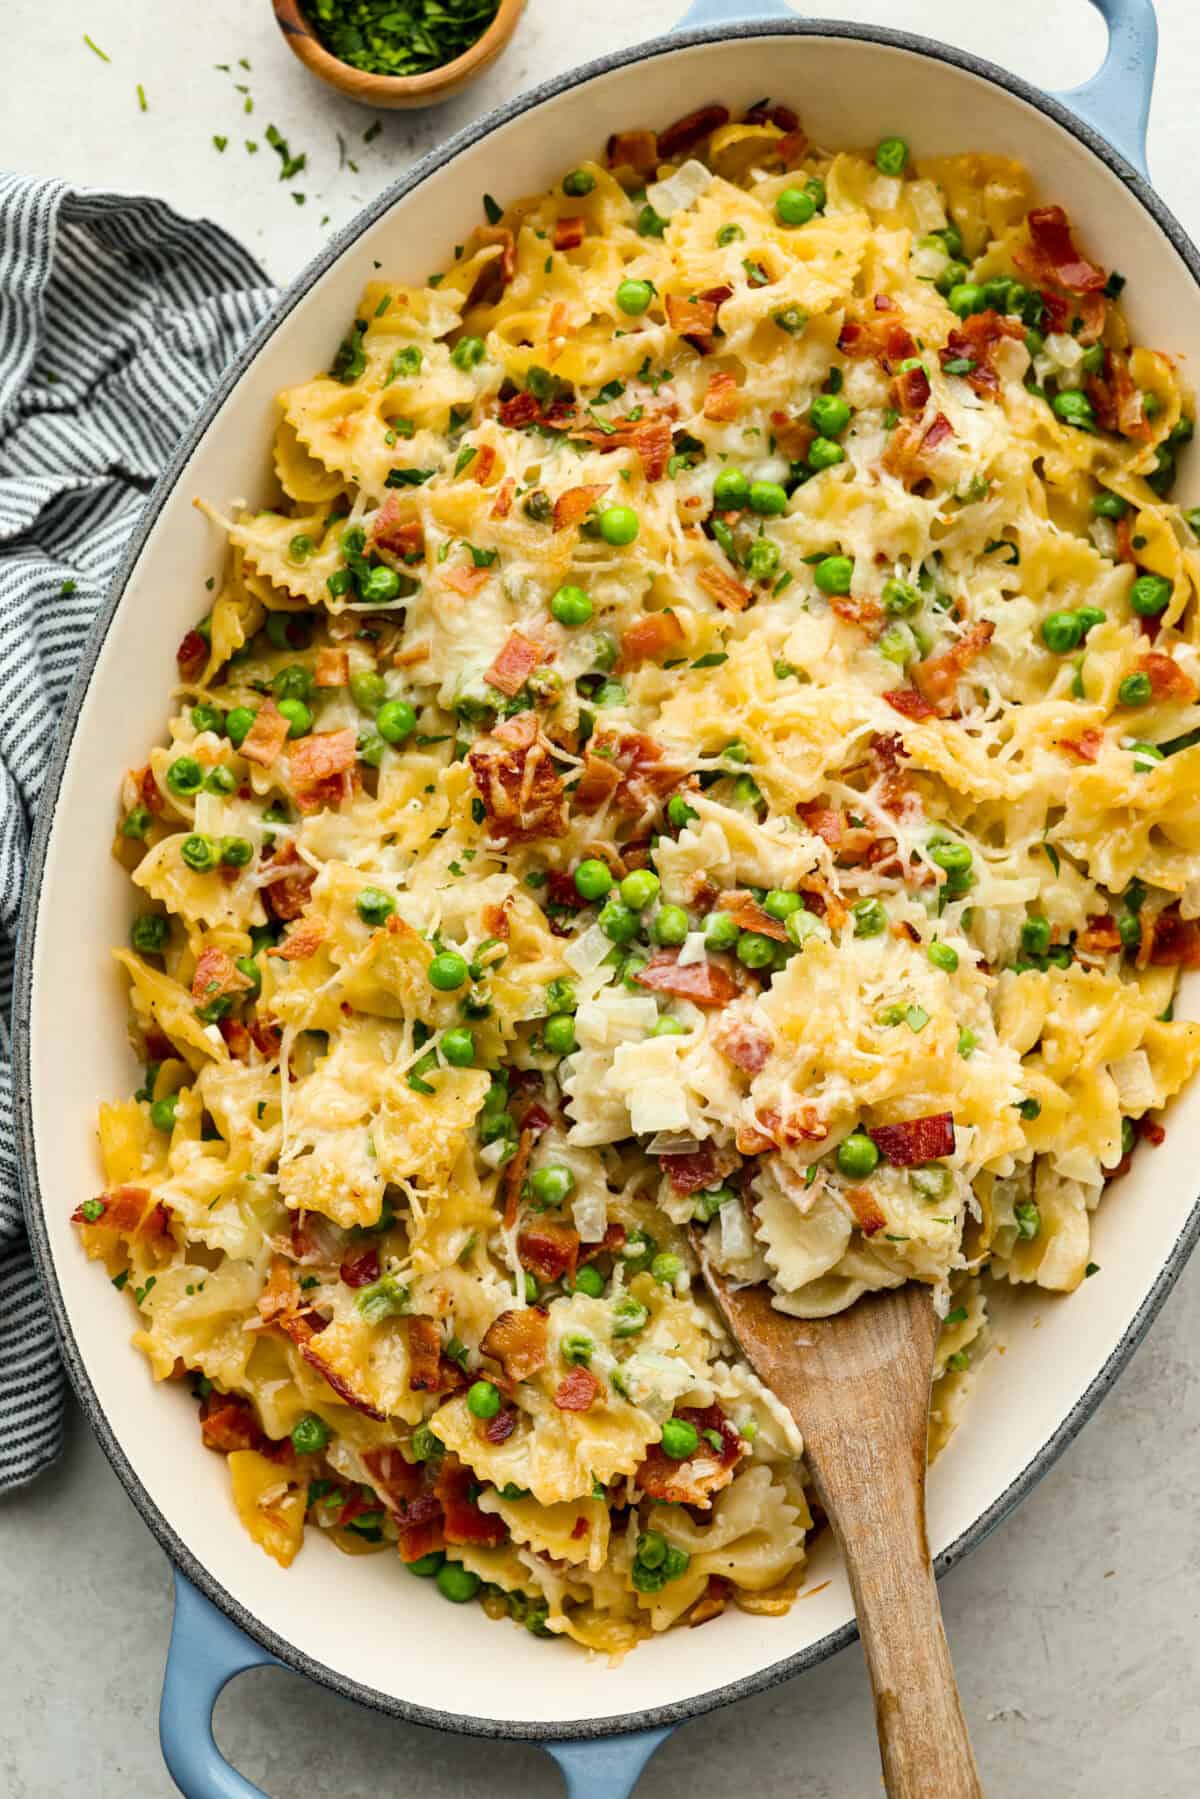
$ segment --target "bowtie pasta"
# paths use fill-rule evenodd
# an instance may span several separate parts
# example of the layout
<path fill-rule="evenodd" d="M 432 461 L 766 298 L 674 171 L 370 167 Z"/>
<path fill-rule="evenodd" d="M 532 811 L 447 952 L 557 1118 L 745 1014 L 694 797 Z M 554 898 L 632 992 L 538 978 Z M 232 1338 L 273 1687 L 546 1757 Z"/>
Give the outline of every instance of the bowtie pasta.
<path fill-rule="evenodd" d="M 897 137 L 864 154 L 819 151 L 787 108 L 759 105 L 737 120 L 713 104 L 665 131 L 623 131 L 549 193 L 498 207 L 424 286 L 373 278 L 327 372 L 283 392 L 273 454 L 280 502 L 222 519 L 230 556 L 211 608 L 182 642 L 170 737 L 126 777 L 116 851 L 144 902 L 122 951 L 144 1085 L 100 1112 L 105 1191 L 76 1211 L 85 1247 L 133 1297 L 154 1377 L 192 1380 L 205 1444 L 227 1454 L 236 1509 L 259 1544 L 286 1566 L 311 1523 L 347 1553 L 392 1550 L 447 1596 L 614 1656 L 667 1627 L 739 1608 L 781 1613 L 802 1583 L 810 1517 L 796 1425 L 737 1355 L 699 1281 L 695 1242 L 736 1282 L 769 1281 L 781 1310 L 816 1319 L 911 1278 L 934 1286 L 943 1311 L 931 1445 L 945 1440 L 986 1340 L 990 1283 L 1072 1290 L 1088 1273 L 1091 1211 L 1200 1060 L 1200 1027 L 1172 1017 L 1179 969 L 1200 965 L 1197 518 L 1168 497 L 1193 418 L 1169 356 L 1131 344 L 1118 292 L 1015 161 L 975 154 L 917 163 Z"/>

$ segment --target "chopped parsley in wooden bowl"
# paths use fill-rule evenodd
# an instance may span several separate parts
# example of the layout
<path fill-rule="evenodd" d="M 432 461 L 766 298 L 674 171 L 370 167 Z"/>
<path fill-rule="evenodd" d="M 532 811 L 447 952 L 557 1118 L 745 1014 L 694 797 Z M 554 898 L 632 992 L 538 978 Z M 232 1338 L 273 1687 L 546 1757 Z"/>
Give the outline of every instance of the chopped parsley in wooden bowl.
<path fill-rule="evenodd" d="M 312 72 L 349 97 L 376 108 L 405 108 L 434 104 L 450 97 L 487 68 L 506 47 L 524 8 L 525 0 L 303 0 L 272 0 L 278 24 L 292 50 Z"/>

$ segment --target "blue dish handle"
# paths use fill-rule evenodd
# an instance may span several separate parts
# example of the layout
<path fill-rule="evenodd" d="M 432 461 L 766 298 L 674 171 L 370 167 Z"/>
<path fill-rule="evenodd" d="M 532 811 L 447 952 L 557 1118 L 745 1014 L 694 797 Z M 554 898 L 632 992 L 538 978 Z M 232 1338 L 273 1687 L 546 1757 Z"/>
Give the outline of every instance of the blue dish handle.
<path fill-rule="evenodd" d="M 1153 0 L 1091 0 L 1108 25 L 1109 39 L 1104 63 L 1093 77 L 1076 88 L 1055 95 L 1118 150 L 1141 174 L 1146 175 L 1146 134 L 1157 51 L 1157 22 Z M 747 22 L 766 23 L 797 17 L 796 11 L 783 0 L 695 0 L 675 28 L 679 30 Z"/>
<path fill-rule="evenodd" d="M 231 1678 L 255 1666 L 282 1665 L 235 1626 L 176 1569 L 174 1615 L 160 1710 L 160 1741 L 168 1772 L 185 1799 L 268 1799 L 264 1792 L 232 1768 L 218 1749 L 212 1731 L 213 1710 L 220 1694 Z M 628 1799 L 650 1757 L 671 1732 L 668 1727 L 605 1739 L 542 1744 L 566 1777 L 567 1799 Z"/>

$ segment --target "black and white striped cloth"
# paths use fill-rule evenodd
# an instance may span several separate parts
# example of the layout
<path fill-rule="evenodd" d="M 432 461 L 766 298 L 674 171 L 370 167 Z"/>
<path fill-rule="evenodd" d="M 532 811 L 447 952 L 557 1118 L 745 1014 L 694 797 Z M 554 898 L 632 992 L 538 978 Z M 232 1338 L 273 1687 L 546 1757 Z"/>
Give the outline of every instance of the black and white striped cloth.
<path fill-rule="evenodd" d="M 30 827 L 63 698 L 94 615 L 155 476 L 227 363 L 276 298 L 262 270 L 245 250 L 211 223 L 184 220 L 157 199 L 74 190 L 60 182 L 0 174 L 0 1491 L 29 1481 L 60 1453 L 63 1424 L 63 1380 L 49 1318 L 25 1241 L 12 1116 L 12 1066 L 9 1022 L 16 932 Z"/>

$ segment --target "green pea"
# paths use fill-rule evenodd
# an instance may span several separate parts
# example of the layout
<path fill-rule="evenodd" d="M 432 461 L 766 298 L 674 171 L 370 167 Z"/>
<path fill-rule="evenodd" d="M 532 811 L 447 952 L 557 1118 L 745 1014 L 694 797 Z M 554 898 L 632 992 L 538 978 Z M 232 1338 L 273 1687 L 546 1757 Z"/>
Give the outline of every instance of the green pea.
<path fill-rule="evenodd" d="M 297 699 L 284 699 L 278 703 L 278 711 L 287 720 L 289 727 L 288 735 L 292 740 L 301 737 L 310 731 L 313 723 L 313 712 L 304 701 Z"/>
<path fill-rule="evenodd" d="M 848 427 L 852 414 L 851 406 L 841 395 L 818 393 L 813 400 L 810 409 L 810 421 L 822 438 L 837 438 Z"/>
<path fill-rule="evenodd" d="M 935 940 L 927 947 L 927 955 L 929 960 L 933 965 L 946 972 L 954 972 L 959 966 L 959 956 L 952 946 Z"/>
<path fill-rule="evenodd" d="M 850 592 L 854 571 L 853 559 L 843 555 L 834 555 L 823 559 L 814 568 L 814 581 L 819 590 L 828 595 L 835 596 L 845 595 Z"/>
<path fill-rule="evenodd" d="M 1101 517 L 1113 520 L 1119 520 L 1125 516 L 1129 509 L 1129 502 L 1117 494 L 1105 491 L 1092 496 L 1090 503 L 1090 512 L 1093 517 Z"/>
<path fill-rule="evenodd" d="M 168 1134 L 173 1131 L 176 1112 L 180 1097 L 179 1093 L 173 1093 L 153 1102 L 150 1109 L 151 1122 L 154 1128 Z"/>
<path fill-rule="evenodd" d="M 638 316 L 646 312 L 654 298 L 654 289 L 649 281 L 633 278 L 626 278 L 618 285 L 615 298 L 619 310 L 629 316 Z"/>
<path fill-rule="evenodd" d="M 614 1338 L 625 1338 L 639 1333 L 649 1321 L 649 1314 L 647 1308 L 629 1294 L 614 1302 L 612 1309 L 613 1324 L 612 1333 Z"/>
<path fill-rule="evenodd" d="M 775 324 L 790 335 L 798 335 L 805 329 L 810 316 L 807 310 L 797 305 L 790 305 L 772 313 L 772 318 Z"/>
<path fill-rule="evenodd" d="M 348 685 L 350 694 L 354 702 L 361 710 L 373 714 L 383 701 L 386 693 L 385 683 L 382 676 L 373 670 L 361 670 L 351 674 Z"/>
<path fill-rule="evenodd" d="M 739 775 L 733 784 L 732 801 L 737 806 L 757 806 L 761 801 L 762 796 L 757 784 L 750 775 Z"/>
<path fill-rule="evenodd" d="M 199 790 L 203 782 L 204 772 L 199 762 L 191 756 L 180 756 L 169 764 L 166 774 L 166 783 L 171 792 L 178 796 L 190 796 Z"/>
<path fill-rule="evenodd" d="M 810 221 L 816 212 L 816 205 L 813 197 L 802 189 L 794 187 L 788 187 L 781 191 L 775 201 L 775 215 L 780 224 L 790 227 L 802 226 Z"/>
<path fill-rule="evenodd" d="M 591 1361 L 595 1347 L 593 1339 L 584 1332 L 573 1331 L 564 1333 L 560 1341 L 560 1353 L 563 1360 L 572 1366 L 587 1366 Z"/>
<path fill-rule="evenodd" d="M 543 1038 L 547 1051 L 558 1056 L 570 1055 L 577 1047 L 573 1018 L 570 1013 L 563 1012 L 549 1016 L 543 1028 Z"/>
<path fill-rule="evenodd" d="M 1094 414 L 1091 402 L 1081 390 L 1069 389 L 1057 393 L 1051 402 L 1053 412 L 1062 422 L 1080 429 L 1089 430 L 1094 428 Z"/>
<path fill-rule="evenodd" d="M 272 691 L 277 702 L 286 699 L 306 701 L 311 697 L 314 683 L 312 672 L 302 664 L 289 664 L 277 671 L 272 680 Z"/>
<path fill-rule="evenodd" d="M 393 1275 L 384 1275 L 381 1279 L 359 1292 L 354 1303 L 357 1311 L 372 1327 L 391 1317 L 406 1314 L 410 1308 L 410 1291 Z"/>
<path fill-rule="evenodd" d="M 978 284 L 970 282 L 960 282 L 951 287 L 946 297 L 951 310 L 958 316 L 964 318 L 982 309 L 983 305 L 982 289 Z"/>
<path fill-rule="evenodd" d="M 441 1571 L 445 1563 L 445 1554 L 438 1549 L 405 1564 L 408 1572 L 422 1578 L 433 1578 Z"/>
<path fill-rule="evenodd" d="M 650 869 L 642 868 L 631 871 L 620 883 L 619 895 L 623 903 L 638 912 L 645 910 L 659 895 L 661 884 L 658 876 Z"/>
<path fill-rule="evenodd" d="M 597 921 L 601 930 L 612 942 L 619 944 L 631 941 L 639 931 L 639 915 L 623 904 L 619 899 L 609 898 L 601 909 Z"/>
<path fill-rule="evenodd" d="M 717 910 L 708 915 L 705 925 L 705 940 L 707 948 L 719 952 L 731 950 L 736 946 L 740 934 L 740 929 L 729 912 Z"/>
<path fill-rule="evenodd" d="M 1002 276 L 990 279 L 982 284 L 982 292 L 983 308 L 1005 313 L 1011 310 L 1009 297 L 1014 283 L 1010 277 Z"/>
<path fill-rule="evenodd" d="M 887 916 L 881 901 L 871 898 L 859 901 L 851 910 L 854 921 L 854 936 L 861 938 L 868 938 L 883 934 L 887 926 Z"/>
<path fill-rule="evenodd" d="M 815 471 L 819 472 L 837 465 L 845 460 L 845 451 L 841 445 L 829 438 L 816 437 L 810 445 L 807 458 L 808 466 Z"/>
<path fill-rule="evenodd" d="M 153 817 L 148 808 L 140 804 L 131 809 L 122 822 L 122 835 L 128 839 L 140 841 L 145 839 L 153 822 Z"/>
<path fill-rule="evenodd" d="M 1155 616 L 1164 611 L 1169 603 L 1174 586 L 1168 578 L 1155 574 L 1141 574 L 1132 584 L 1129 597 L 1131 609 L 1140 616 Z"/>
<path fill-rule="evenodd" d="M 627 700 L 627 690 L 621 682 L 611 680 L 603 683 L 593 697 L 594 705 L 602 709 L 622 706 Z"/>
<path fill-rule="evenodd" d="M 438 1571 L 435 1577 L 436 1584 L 443 1597 L 456 1604 L 466 1603 L 475 1598 L 481 1584 L 479 1575 L 459 1564 L 447 1561 Z"/>
<path fill-rule="evenodd" d="M 689 920 L 683 908 L 675 905 L 665 905 L 658 911 L 651 923 L 651 936 L 654 942 L 662 946 L 678 946 L 683 944 L 689 932 Z"/>
<path fill-rule="evenodd" d="M 885 611 L 891 616 L 906 616 L 919 609 L 922 603 L 922 596 L 918 589 L 906 582 L 895 578 L 890 578 L 883 584 L 882 595 Z"/>
<path fill-rule="evenodd" d="M 637 513 L 630 507 L 617 505 L 605 508 L 599 515 L 598 526 L 601 538 L 612 547 L 623 547 L 632 543 L 639 534 L 639 521 Z"/>
<path fill-rule="evenodd" d="M 1139 707 L 1148 703 L 1152 697 L 1152 685 L 1149 675 L 1140 671 L 1123 678 L 1118 687 L 1118 697 L 1121 704 L 1130 707 Z"/>
<path fill-rule="evenodd" d="M 251 999 L 255 999 L 261 990 L 261 973 L 257 960 L 250 956 L 235 959 L 235 968 L 250 984 L 247 996 Z"/>
<path fill-rule="evenodd" d="M 563 193 L 571 197 L 583 197 L 595 188 L 595 178 L 587 169 L 576 169 L 566 174 L 561 184 Z"/>
<path fill-rule="evenodd" d="M 589 621 L 593 614 L 593 605 L 587 593 L 577 585 L 565 584 L 557 589 L 550 602 L 551 615 L 560 623 L 568 627 L 576 627 Z"/>
<path fill-rule="evenodd" d="M 221 865 L 235 869 L 247 867 L 254 857 L 254 845 L 247 839 L 236 835 L 221 838 L 219 845 L 219 857 Z"/>
<path fill-rule="evenodd" d="M 598 858 L 587 858 L 576 867 L 573 879 L 576 890 L 582 898 L 588 901 L 594 901 L 604 898 L 614 886 L 614 878 L 607 865 Z"/>
<path fill-rule="evenodd" d="M 219 855 L 218 848 L 211 838 L 200 834 L 192 834 L 185 837 L 180 850 L 181 858 L 186 866 L 196 872 L 208 872 L 217 866 Z"/>
<path fill-rule="evenodd" d="M 203 790 L 225 796 L 232 794 L 238 786 L 237 779 L 232 770 L 221 764 L 211 767 L 205 777 Z"/>
<path fill-rule="evenodd" d="M 714 502 L 719 506 L 726 508 L 740 508 L 746 504 L 750 491 L 750 482 L 745 472 L 736 467 L 727 466 L 718 473 L 714 482 L 713 491 Z"/>
<path fill-rule="evenodd" d="M 850 1179 L 861 1179 L 871 1175 L 880 1162 L 880 1152 L 869 1136 L 861 1130 L 856 1130 L 839 1145 L 836 1154 L 837 1167 L 842 1174 Z"/>
<path fill-rule="evenodd" d="M 572 1289 L 589 1297 L 598 1298 L 602 1296 L 604 1289 L 604 1279 L 598 1270 L 589 1264 L 577 1270 Z"/>
<path fill-rule="evenodd" d="M 968 266 L 964 261 L 951 259 L 935 279 L 934 285 L 942 295 L 948 297 L 950 293 L 964 284 L 969 273 Z"/>
<path fill-rule="evenodd" d="M 358 757 L 365 765 L 377 768 L 381 767 L 386 753 L 387 746 L 384 739 L 377 732 L 361 732 L 356 743 Z"/>
<path fill-rule="evenodd" d="M 1051 934 L 1051 926 L 1049 920 L 1044 915 L 1032 914 L 1022 924 L 1021 937 L 1022 948 L 1029 957 L 1040 957 L 1045 955 L 1050 946 Z"/>
<path fill-rule="evenodd" d="M 479 1124 L 479 1134 L 484 1144 L 489 1144 L 502 1138 L 516 1139 L 517 1133 L 515 1121 L 508 1111 L 502 1109 L 494 1112 L 485 1111 Z"/>
<path fill-rule="evenodd" d="M 485 343 L 480 337 L 467 335 L 458 341 L 451 353 L 451 362 L 461 371 L 468 371 L 476 367 L 484 358 L 486 351 Z"/>
<path fill-rule="evenodd" d="M 444 951 L 434 956 L 429 965 L 428 976 L 431 986 L 440 991 L 454 991 L 462 987 L 469 977 L 468 964 L 461 954 L 453 951 Z"/>
<path fill-rule="evenodd" d="M 169 919 L 159 914 L 144 914 L 135 919 L 131 927 L 130 937 L 133 948 L 141 954 L 161 954 L 167 944 L 170 928 Z"/>
<path fill-rule="evenodd" d="M 1085 607 L 1078 609 L 1077 616 L 1080 622 L 1082 634 L 1085 638 L 1092 628 L 1107 621 L 1107 615 L 1102 609 L 1094 607 Z"/>
<path fill-rule="evenodd" d="M 1076 648 L 1082 638 L 1083 628 L 1077 611 L 1063 610 L 1048 615 L 1042 622 L 1041 633 L 1044 643 L 1055 654 L 1064 654 Z"/>
<path fill-rule="evenodd" d="M 815 938 L 827 938 L 829 934 L 828 929 L 816 915 L 802 909 L 791 914 L 785 922 L 789 940 L 796 948 L 802 948 Z"/>
<path fill-rule="evenodd" d="M 447 1031 L 441 1041 L 442 1053 L 448 1063 L 457 1067 L 470 1067 L 474 1065 L 476 1053 L 475 1036 L 468 1027 L 456 1027 Z"/>
<path fill-rule="evenodd" d="M 891 176 L 899 176 L 903 174 L 909 155 L 909 147 L 906 140 L 898 136 L 888 136 L 880 140 L 875 151 L 875 165 L 881 173 Z"/>
<path fill-rule="evenodd" d="M 469 1388 L 466 1397 L 468 1410 L 477 1418 L 486 1420 L 495 1417 L 501 1409 L 502 1399 L 498 1388 L 489 1381 L 483 1379 L 474 1382 Z"/>
<path fill-rule="evenodd" d="M 1041 1227 L 1041 1216 L 1039 1208 L 1034 1201 L 1017 1202 L 1014 1208 L 1014 1218 L 1017 1225 L 1019 1240 L 1033 1240 L 1039 1235 Z"/>
<path fill-rule="evenodd" d="M 885 629 L 876 642 L 876 648 L 883 657 L 905 668 L 920 652 L 915 636 L 910 627 L 901 621 L 896 621 Z"/>
<path fill-rule="evenodd" d="M 385 702 L 379 707 L 375 717 L 375 727 L 377 732 L 387 743 L 396 744 L 403 742 L 415 729 L 417 720 L 415 711 L 409 703 L 401 699 L 393 699 Z"/>
<path fill-rule="evenodd" d="M 771 965 L 775 956 L 775 945 L 772 939 L 764 935 L 748 931 L 743 931 L 739 934 L 736 946 L 737 959 L 747 967 L 761 969 Z"/>
<path fill-rule="evenodd" d="M 973 860 L 973 854 L 969 845 L 960 841 L 940 838 L 929 841 L 928 848 L 931 860 L 939 867 L 949 873 L 960 873 L 970 868 Z"/>
<path fill-rule="evenodd" d="M 732 1189 L 726 1186 L 703 1191 L 696 1195 L 693 1202 L 693 1219 L 699 1222 L 706 1223 L 711 1221 L 725 1204 L 736 1201 L 737 1196 Z"/>
<path fill-rule="evenodd" d="M 757 514 L 769 516 L 778 516 L 786 511 L 788 500 L 787 492 L 779 483 L 763 480 L 756 480 L 750 484 L 747 497 L 750 508 Z"/>
<path fill-rule="evenodd" d="M 226 718 L 226 732 L 234 748 L 240 748 L 253 726 L 257 715 L 254 710 L 241 706 L 231 709 Z"/>
<path fill-rule="evenodd" d="M 667 805 L 667 818 L 671 826 L 678 831 L 684 829 L 688 823 L 700 816 L 679 793 L 672 796 Z"/>
<path fill-rule="evenodd" d="M 302 1455 L 318 1453 L 326 1447 L 332 1434 L 326 1423 L 317 1414 L 309 1412 L 303 1415 L 291 1429 L 291 1441 L 297 1453 Z"/>
<path fill-rule="evenodd" d="M 661 1284 L 673 1286 L 684 1271 L 684 1263 L 678 1255 L 668 1252 L 663 1252 L 655 1256 L 652 1261 L 650 1271 L 654 1279 Z"/>
<path fill-rule="evenodd" d="M 549 1164 L 535 1170 L 530 1176 L 529 1183 L 532 1196 L 543 1207 L 561 1206 L 574 1190 L 575 1182 L 573 1173 L 565 1165 Z"/>
<path fill-rule="evenodd" d="M 384 565 L 377 565 L 369 570 L 365 578 L 360 581 L 360 594 L 363 603 L 376 605 L 389 603 L 399 595 L 401 583 L 399 574 L 393 569 Z"/>
<path fill-rule="evenodd" d="M 208 732 L 221 733 L 224 725 L 224 715 L 218 707 L 208 703 L 200 703 L 191 708 L 191 721 L 196 732 Z"/>
<path fill-rule="evenodd" d="M 688 1420 L 671 1417 L 663 1421 L 661 1443 L 664 1453 L 672 1459 L 680 1461 L 685 1460 L 695 1453 L 699 1445 L 699 1433 L 695 1425 Z"/>

